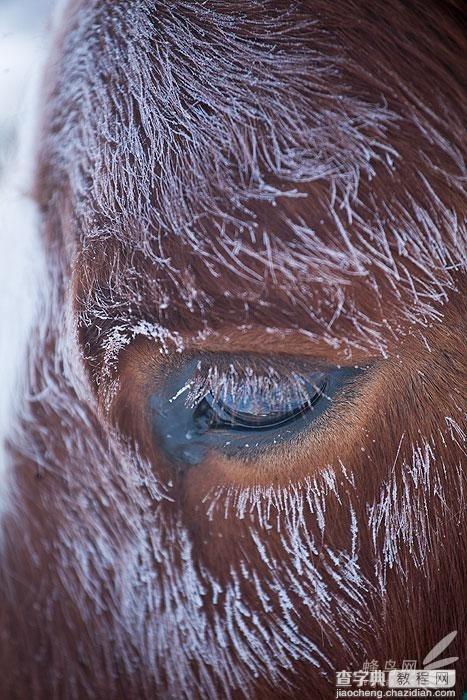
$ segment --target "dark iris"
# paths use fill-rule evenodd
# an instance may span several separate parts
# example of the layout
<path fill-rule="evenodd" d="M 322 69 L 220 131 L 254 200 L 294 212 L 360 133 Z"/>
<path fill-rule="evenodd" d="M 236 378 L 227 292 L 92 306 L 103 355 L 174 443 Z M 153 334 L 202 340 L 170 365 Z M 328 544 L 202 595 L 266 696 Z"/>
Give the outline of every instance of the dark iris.
<path fill-rule="evenodd" d="M 201 463 L 209 454 L 216 451 L 248 460 L 287 441 L 294 439 L 311 428 L 318 419 L 324 418 L 333 401 L 368 368 L 362 367 L 339 367 L 297 358 L 253 358 L 242 355 L 226 354 L 205 354 L 201 359 L 194 357 L 181 364 L 169 374 L 163 387 L 151 396 L 149 404 L 156 443 L 174 463 L 192 465 Z"/>
<path fill-rule="evenodd" d="M 251 392 L 246 392 L 238 398 L 231 395 L 223 398 L 217 398 L 210 392 L 203 398 L 194 411 L 194 422 L 197 429 L 201 432 L 211 429 L 227 428 L 233 430 L 261 430 L 272 429 L 284 426 L 306 412 L 319 401 L 325 390 L 326 384 L 325 379 L 321 379 L 320 384 L 312 385 L 308 382 L 302 382 L 306 391 L 297 391 L 295 396 L 274 396 L 274 391 L 269 395 L 250 396 Z"/>

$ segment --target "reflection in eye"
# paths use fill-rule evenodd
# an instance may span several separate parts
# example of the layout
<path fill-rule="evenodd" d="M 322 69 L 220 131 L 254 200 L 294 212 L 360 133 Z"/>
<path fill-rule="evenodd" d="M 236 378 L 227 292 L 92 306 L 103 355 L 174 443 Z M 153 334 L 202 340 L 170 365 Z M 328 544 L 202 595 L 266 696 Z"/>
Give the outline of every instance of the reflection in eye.
<path fill-rule="evenodd" d="M 288 381 L 284 387 L 279 383 L 270 387 L 252 388 L 250 384 L 244 382 L 236 391 L 233 389 L 217 397 L 210 392 L 201 400 L 194 412 L 194 423 L 199 431 L 204 431 L 210 429 L 226 428 L 234 430 L 260 430 L 276 428 L 292 421 L 315 405 L 322 396 L 326 385 L 325 376 L 320 373 L 312 383 L 297 375 L 293 376 L 292 382 Z"/>
<path fill-rule="evenodd" d="M 162 391 L 152 395 L 150 401 L 153 428 L 157 445 L 176 463 L 196 464 L 202 461 L 209 451 L 216 450 L 228 455 L 248 460 L 313 428 L 315 421 L 326 412 L 334 401 L 363 369 L 359 367 L 338 367 L 316 362 L 283 356 L 251 358 L 243 355 L 207 354 L 200 358 L 192 358 L 173 371 L 168 378 Z"/>

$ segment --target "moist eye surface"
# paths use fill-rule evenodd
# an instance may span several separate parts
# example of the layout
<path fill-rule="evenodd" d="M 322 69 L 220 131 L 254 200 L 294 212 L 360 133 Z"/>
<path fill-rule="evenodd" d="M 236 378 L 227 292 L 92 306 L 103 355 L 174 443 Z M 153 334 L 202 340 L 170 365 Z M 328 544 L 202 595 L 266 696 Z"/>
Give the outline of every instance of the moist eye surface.
<path fill-rule="evenodd" d="M 211 429 L 224 429 L 253 431 L 278 429 L 293 421 L 314 406 L 323 394 L 326 386 L 326 380 L 324 376 L 315 377 L 313 383 L 300 377 L 290 382 L 284 382 L 278 381 L 277 387 L 265 387 L 253 390 L 246 381 L 236 387 L 232 387 L 230 391 L 223 391 L 221 396 L 217 396 L 209 391 L 195 409 L 193 418 L 197 429 L 201 432 Z"/>
<path fill-rule="evenodd" d="M 314 421 L 326 411 L 339 394 L 365 368 L 357 367 L 337 367 L 308 359 L 304 360 L 285 356 L 267 357 L 207 353 L 201 357 L 191 358 L 171 371 L 164 385 L 148 399 L 155 442 L 174 463 L 192 465 L 200 463 L 210 451 L 216 450 L 225 455 L 253 459 L 260 453 L 277 448 L 280 444 L 298 437 L 302 432 L 312 429 Z"/>

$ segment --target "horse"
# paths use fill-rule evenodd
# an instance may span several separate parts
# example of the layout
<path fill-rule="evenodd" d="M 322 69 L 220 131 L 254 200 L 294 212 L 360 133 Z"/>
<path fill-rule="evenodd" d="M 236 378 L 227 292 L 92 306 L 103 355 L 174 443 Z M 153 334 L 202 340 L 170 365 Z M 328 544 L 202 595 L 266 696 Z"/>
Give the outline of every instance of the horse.
<path fill-rule="evenodd" d="M 8 428 L 0 569 L 0 696 L 7 698 L 304 698 L 327 700 L 343 685 L 378 690 L 410 658 L 427 667 L 430 649 L 452 632 L 451 669 L 456 669 L 456 690 L 467 687 L 465 463 L 465 118 L 463 13 L 458 0 L 242 0 L 70 0 L 62 7 L 42 79 L 34 145 L 32 200 L 36 210 L 46 273 Z"/>

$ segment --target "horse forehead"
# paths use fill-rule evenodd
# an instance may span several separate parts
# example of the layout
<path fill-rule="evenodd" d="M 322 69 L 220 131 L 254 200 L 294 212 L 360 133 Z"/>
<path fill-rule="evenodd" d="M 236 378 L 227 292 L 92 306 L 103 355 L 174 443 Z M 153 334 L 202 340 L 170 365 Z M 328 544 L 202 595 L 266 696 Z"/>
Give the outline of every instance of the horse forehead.
<path fill-rule="evenodd" d="M 379 96 L 365 102 L 345 93 L 345 79 L 336 77 L 337 58 L 331 41 L 323 42 L 321 30 L 316 29 L 312 13 L 293 12 L 287 20 L 248 4 L 243 15 L 226 17 L 203 7 L 178 6 L 176 15 L 164 5 L 155 10 L 153 3 L 139 2 L 130 9 L 119 3 L 80 4 L 75 12 L 75 20 L 59 47 L 59 71 L 52 75 L 52 96 L 47 124 L 54 126 L 48 154 L 58 166 L 66 164 L 73 191 L 86 201 L 86 193 L 92 198 L 94 212 L 102 216 L 88 223 L 99 226 L 105 218 L 112 223 L 152 210 L 149 218 L 164 229 L 179 231 L 198 227 L 203 214 L 220 215 L 219 227 L 231 221 L 254 228 L 258 206 L 276 201 L 277 197 L 295 198 L 301 195 L 300 184 L 332 179 L 348 196 L 356 191 L 360 171 L 368 172 L 368 160 L 385 152 L 384 139 L 378 145 L 362 137 L 361 122 L 380 130 L 393 118 Z M 281 29 L 295 22 L 297 29 L 290 37 L 281 36 Z M 268 41 L 257 41 L 263 29 L 268 28 Z"/>
<path fill-rule="evenodd" d="M 338 307 L 351 288 L 363 282 L 379 296 L 384 285 L 414 286 L 410 264 L 417 266 L 435 287 L 444 274 L 445 262 L 459 259 L 454 217 L 446 205 L 446 190 L 433 180 L 431 166 L 421 155 L 425 146 L 446 162 L 452 159 L 441 133 L 427 132 L 413 106 L 408 117 L 407 99 L 395 100 L 400 70 L 398 55 L 391 57 L 394 80 L 390 109 L 383 84 L 374 80 L 368 58 L 355 57 L 356 33 L 336 51 L 331 37 L 343 8 L 325 11 L 325 3 L 313 2 L 313 11 L 297 3 L 287 16 L 273 11 L 272 4 L 246 4 L 234 23 L 233 4 L 226 3 L 222 12 L 213 12 L 214 3 L 191 6 L 138 2 L 129 8 L 123 3 L 73 3 L 69 31 L 65 31 L 52 85 L 43 162 L 53 189 L 70 196 L 73 234 L 95 268 L 89 278 L 104 287 L 118 278 L 131 288 L 131 280 L 155 277 L 173 299 L 181 289 L 186 300 L 195 287 L 212 299 L 232 283 L 239 299 L 266 284 L 269 294 L 307 298 L 315 291 Z M 432 234 L 437 227 L 452 248 L 444 248 Z M 375 62 L 389 62 L 389 56 L 375 46 Z M 267 40 L 257 40 L 266 28 Z"/>

